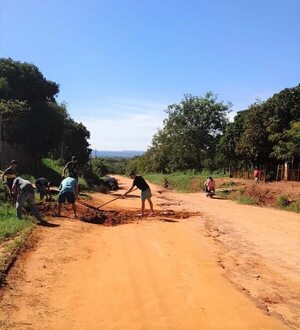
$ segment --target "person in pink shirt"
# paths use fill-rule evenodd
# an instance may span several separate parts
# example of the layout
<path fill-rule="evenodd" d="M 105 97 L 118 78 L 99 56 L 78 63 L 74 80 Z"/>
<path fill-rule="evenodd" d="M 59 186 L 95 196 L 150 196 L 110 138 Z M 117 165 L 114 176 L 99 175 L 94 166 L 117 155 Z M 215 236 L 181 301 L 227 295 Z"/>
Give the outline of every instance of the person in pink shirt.
<path fill-rule="evenodd" d="M 207 192 L 214 191 L 215 189 L 215 182 L 211 176 L 205 181 L 204 185 L 205 187 L 205 191 Z"/>
<path fill-rule="evenodd" d="M 260 180 L 260 176 L 261 174 L 260 170 L 256 167 L 253 173 L 254 179 L 256 181 L 254 182 L 258 184 Z"/>

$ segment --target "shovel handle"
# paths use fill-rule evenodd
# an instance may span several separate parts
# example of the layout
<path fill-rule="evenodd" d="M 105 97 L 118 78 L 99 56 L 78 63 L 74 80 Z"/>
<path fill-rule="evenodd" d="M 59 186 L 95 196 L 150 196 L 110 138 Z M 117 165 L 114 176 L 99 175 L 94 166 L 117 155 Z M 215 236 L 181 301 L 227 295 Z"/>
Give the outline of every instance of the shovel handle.
<path fill-rule="evenodd" d="M 97 209 L 99 209 L 104 206 L 114 201 L 123 197 L 123 195 L 119 196 L 118 197 L 111 200 L 97 207 Z M 138 189 L 139 188 L 136 188 L 131 191 L 132 192 Z"/>

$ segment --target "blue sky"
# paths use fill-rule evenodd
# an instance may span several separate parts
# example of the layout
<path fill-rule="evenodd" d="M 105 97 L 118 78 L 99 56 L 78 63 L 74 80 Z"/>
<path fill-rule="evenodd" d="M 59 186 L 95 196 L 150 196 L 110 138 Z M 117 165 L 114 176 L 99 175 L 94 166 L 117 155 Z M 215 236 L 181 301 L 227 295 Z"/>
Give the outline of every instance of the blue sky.
<path fill-rule="evenodd" d="M 265 99 L 281 89 L 297 85 L 300 81 L 300 0 L 179 0 L 79 0 L 0 0 L 0 56 L 36 64 L 47 78 L 60 84 L 59 101 L 66 101 L 70 113 L 75 119 L 83 122 L 90 130 L 92 147 L 103 150 L 146 149 L 165 116 L 164 110 L 168 104 L 180 101 L 184 94 L 202 95 L 209 90 L 217 94 L 221 100 L 232 102 L 234 111 L 244 109 L 258 98 Z"/>

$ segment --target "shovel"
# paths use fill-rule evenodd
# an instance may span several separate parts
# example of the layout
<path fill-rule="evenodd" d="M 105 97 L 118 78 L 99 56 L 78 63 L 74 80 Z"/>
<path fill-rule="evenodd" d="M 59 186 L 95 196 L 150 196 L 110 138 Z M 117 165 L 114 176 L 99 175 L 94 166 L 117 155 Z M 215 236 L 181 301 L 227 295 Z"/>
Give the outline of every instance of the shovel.
<path fill-rule="evenodd" d="M 81 204 L 96 210 L 98 210 L 102 207 L 110 203 L 123 197 L 123 195 L 119 196 L 105 203 L 100 205 L 101 206 L 95 207 L 89 204 L 82 201 L 76 201 L 79 202 Z M 136 188 L 132 190 L 132 192 L 138 189 Z"/>

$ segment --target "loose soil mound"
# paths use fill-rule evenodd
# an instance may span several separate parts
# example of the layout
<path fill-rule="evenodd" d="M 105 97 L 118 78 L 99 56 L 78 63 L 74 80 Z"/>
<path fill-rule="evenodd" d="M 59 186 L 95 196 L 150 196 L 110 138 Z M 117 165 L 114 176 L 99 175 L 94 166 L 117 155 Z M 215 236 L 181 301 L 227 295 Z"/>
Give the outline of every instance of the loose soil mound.
<path fill-rule="evenodd" d="M 85 202 L 84 204 L 77 203 L 77 210 L 79 218 L 82 221 L 96 224 L 100 224 L 106 226 L 113 226 L 130 223 L 142 218 L 139 216 L 140 210 L 97 210 L 93 205 L 89 205 Z M 186 219 L 192 216 L 201 215 L 197 212 L 188 212 L 182 211 L 178 212 L 173 210 L 157 210 L 153 218 L 168 222 L 172 222 L 177 219 Z M 38 203 L 38 208 L 43 217 L 57 217 L 57 203 Z M 72 217 L 72 211 L 69 206 L 63 205 L 62 211 L 62 215 L 66 217 Z"/>

